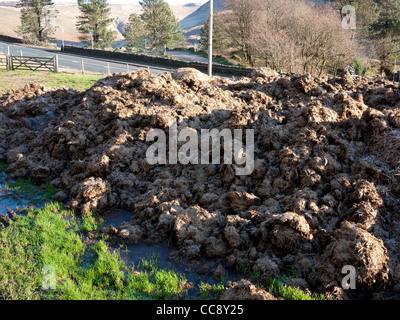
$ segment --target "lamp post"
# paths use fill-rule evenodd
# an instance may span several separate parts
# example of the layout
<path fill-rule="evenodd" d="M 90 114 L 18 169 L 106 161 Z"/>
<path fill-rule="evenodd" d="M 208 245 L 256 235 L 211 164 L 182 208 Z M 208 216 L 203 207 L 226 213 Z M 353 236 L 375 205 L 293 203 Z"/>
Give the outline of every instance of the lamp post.
<path fill-rule="evenodd" d="M 213 10 L 213 0 L 210 0 L 209 3 L 210 7 L 209 20 L 209 54 L 208 69 L 208 73 L 211 78 L 212 76 L 212 63 L 213 45 Z"/>

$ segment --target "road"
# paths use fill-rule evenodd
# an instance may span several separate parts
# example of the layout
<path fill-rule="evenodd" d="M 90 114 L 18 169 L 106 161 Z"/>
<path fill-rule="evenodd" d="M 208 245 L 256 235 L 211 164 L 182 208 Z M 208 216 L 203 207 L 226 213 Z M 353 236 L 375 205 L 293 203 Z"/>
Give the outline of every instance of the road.
<path fill-rule="evenodd" d="M 167 51 L 167 53 L 176 58 L 184 61 L 195 62 L 193 61 L 199 62 L 208 63 L 208 58 L 197 55 L 193 53 L 182 51 Z"/>
<path fill-rule="evenodd" d="M 10 54 L 19 56 L 22 52 L 22 56 L 43 57 L 52 57 L 56 54 L 58 54 L 59 67 L 62 69 L 68 69 L 82 71 L 82 59 L 84 63 L 84 71 L 103 74 L 108 74 L 108 63 L 110 74 L 114 73 L 127 72 L 128 68 L 127 65 L 129 65 L 129 71 L 132 72 L 142 69 L 149 69 L 153 74 L 158 75 L 168 71 L 172 71 L 176 69 L 172 68 L 143 64 L 139 62 L 125 61 L 113 59 L 113 60 L 108 59 L 88 57 L 80 55 L 71 54 L 49 49 L 35 48 L 0 41 L 0 51 L 7 54 L 9 45 Z"/>

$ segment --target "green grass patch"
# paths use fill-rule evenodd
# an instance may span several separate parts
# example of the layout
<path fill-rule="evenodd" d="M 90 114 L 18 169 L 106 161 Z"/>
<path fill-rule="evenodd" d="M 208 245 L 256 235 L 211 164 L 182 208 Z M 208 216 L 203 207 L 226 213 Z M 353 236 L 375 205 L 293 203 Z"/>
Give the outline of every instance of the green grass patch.
<path fill-rule="evenodd" d="M 291 286 L 288 286 L 284 283 L 289 279 L 298 277 L 297 271 L 292 267 L 290 267 L 287 273 L 279 278 L 271 279 L 267 279 L 261 286 L 268 290 L 272 294 L 276 296 L 280 297 L 286 300 L 328 300 L 323 294 L 312 294 Z"/>
<path fill-rule="evenodd" d="M 80 226 L 81 226 L 81 230 L 84 231 L 88 232 L 95 231 L 103 227 L 104 225 L 104 221 L 105 220 L 100 217 L 96 217 L 93 213 L 90 212 L 83 215 L 82 216 Z"/>
<path fill-rule="evenodd" d="M 226 291 L 226 288 L 224 284 L 217 284 L 211 285 L 207 283 L 201 282 L 199 285 L 199 289 L 200 299 L 203 300 L 218 300 L 222 294 Z"/>
<path fill-rule="evenodd" d="M 217 55 L 213 56 L 213 62 L 221 64 L 230 66 L 234 66 L 235 64 L 231 62 L 226 58 L 220 55 Z M 208 58 L 208 53 L 203 51 L 199 51 L 195 52 L 192 52 L 195 54 L 202 57 L 207 58 Z"/>
<path fill-rule="evenodd" d="M 10 181 L 6 183 L 5 189 L 12 192 L 12 197 L 15 198 L 23 197 L 28 199 L 32 204 L 36 204 L 40 202 L 46 201 L 48 202 L 52 200 L 54 196 L 58 191 L 58 189 L 51 186 L 49 182 L 41 184 L 37 184 L 32 181 L 31 178 L 19 178 L 15 181 Z"/>
<path fill-rule="evenodd" d="M 42 84 L 53 87 L 59 87 L 63 86 L 72 88 L 79 91 L 83 91 L 88 89 L 92 86 L 100 79 L 105 77 L 105 75 L 83 75 L 79 74 L 59 73 L 49 73 L 46 80 L 43 81 Z"/>
<path fill-rule="evenodd" d="M 28 300 L 33 299 L 71 299 L 75 300 L 116 299 L 171 299 L 183 294 L 186 281 L 184 277 L 172 271 L 167 271 L 159 268 L 155 262 L 143 260 L 143 264 L 147 269 L 141 272 L 134 273 L 133 267 L 128 268 L 117 252 L 111 252 L 108 247 L 106 241 L 99 236 L 89 245 L 85 242 L 87 234 L 82 232 L 85 222 L 73 216 L 71 212 L 65 211 L 60 204 L 50 203 L 40 210 L 31 210 L 26 216 L 21 217 L 7 228 L 0 231 L 0 299 Z"/>
<path fill-rule="evenodd" d="M 46 86 L 53 87 L 66 87 L 74 89 L 78 91 L 83 91 L 88 89 L 98 80 L 105 77 L 105 75 L 95 74 L 85 74 L 61 72 L 57 73 L 40 71 L 15 70 L 11 71 L 0 70 L 0 91 L 6 92 L 12 89 L 21 88 L 32 83 L 39 83 Z"/>
<path fill-rule="evenodd" d="M 153 254 L 150 257 L 141 259 L 137 267 L 140 272 L 140 277 L 129 277 L 129 283 L 133 288 L 138 289 L 140 288 L 140 284 L 143 284 L 143 289 L 139 291 L 146 295 L 158 300 L 161 299 L 170 299 L 174 297 L 182 296 L 186 291 L 185 287 L 187 280 L 184 275 L 177 273 L 172 270 L 167 270 L 159 268 L 159 260 L 158 256 Z"/>
<path fill-rule="evenodd" d="M 286 300 L 328 300 L 323 294 L 310 294 L 294 287 L 283 284 L 280 279 L 272 279 L 267 281 L 266 286 L 269 292 L 274 295 L 281 297 Z"/>

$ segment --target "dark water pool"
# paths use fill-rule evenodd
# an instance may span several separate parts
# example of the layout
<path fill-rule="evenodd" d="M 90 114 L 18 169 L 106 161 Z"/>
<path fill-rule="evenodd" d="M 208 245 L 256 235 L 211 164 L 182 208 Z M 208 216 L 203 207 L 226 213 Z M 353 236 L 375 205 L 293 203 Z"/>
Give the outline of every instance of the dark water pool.
<path fill-rule="evenodd" d="M 0 171 L 0 214 L 4 214 L 7 215 L 7 208 L 8 208 L 14 211 L 18 214 L 20 213 L 20 209 L 32 207 L 32 200 L 35 200 L 35 208 L 40 208 L 44 206 L 44 201 L 39 201 L 33 196 L 26 196 L 18 194 L 17 196 L 11 188 L 7 188 L 7 176 L 4 171 Z"/>
<path fill-rule="evenodd" d="M 188 282 L 192 283 L 193 289 L 188 292 L 188 298 L 194 298 L 201 283 L 207 283 L 211 285 L 216 285 L 221 284 L 221 279 L 214 279 L 213 274 L 220 263 L 226 271 L 226 276 L 223 282 L 225 285 L 227 281 L 238 281 L 246 277 L 242 273 L 237 271 L 233 268 L 226 264 L 225 260 L 200 258 L 199 260 L 188 260 L 179 255 L 177 248 L 173 245 L 164 243 L 141 243 L 134 245 L 126 245 L 121 242 L 122 248 L 120 248 L 118 243 L 111 244 L 111 251 L 118 251 L 124 262 L 129 266 L 133 266 L 140 269 L 141 260 L 157 257 L 158 267 L 162 269 L 175 271 L 177 273 L 184 275 Z M 110 210 L 103 215 L 106 227 L 112 225 L 117 228 L 122 223 L 129 220 L 132 216 L 131 212 L 124 210 Z"/>

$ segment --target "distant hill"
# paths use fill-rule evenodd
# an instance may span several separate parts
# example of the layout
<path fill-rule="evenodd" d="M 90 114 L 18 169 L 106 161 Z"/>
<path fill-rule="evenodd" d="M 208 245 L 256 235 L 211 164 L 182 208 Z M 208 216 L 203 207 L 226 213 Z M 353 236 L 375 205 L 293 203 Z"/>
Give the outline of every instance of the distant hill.
<path fill-rule="evenodd" d="M 14 7 L 16 5 L 17 1 L 3 1 L 5 2 L 0 2 L 0 6 L 10 7 Z"/>
<path fill-rule="evenodd" d="M 203 26 L 209 15 L 210 6 L 210 2 L 207 2 L 191 14 L 186 17 L 179 22 L 185 36 L 189 43 L 196 43 L 200 38 L 200 33 Z M 223 11 L 223 0 L 214 0 L 214 11 Z"/>
<path fill-rule="evenodd" d="M 190 30 L 199 26 L 205 25 L 204 24 L 208 17 L 209 16 L 210 4 L 211 3 L 207 2 L 199 8 L 197 10 L 180 21 L 181 28 L 186 31 Z M 215 11 L 219 11 L 223 10 L 223 0 L 214 0 L 214 9 Z"/>
<path fill-rule="evenodd" d="M 56 23 L 58 28 L 55 34 L 56 39 L 61 39 L 61 28 L 64 28 L 64 41 L 79 41 L 78 38 L 79 35 L 76 29 L 76 18 L 80 13 L 77 4 L 71 3 L 56 3 L 55 8 L 60 12 L 57 16 Z M 16 30 L 20 24 L 20 9 L 15 7 L 15 1 L 11 2 L 0 2 L 0 15 L 1 19 L 0 26 L 0 34 L 18 37 Z M 115 18 L 112 27 L 117 33 L 117 40 L 122 40 L 123 38 L 122 34 L 130 14 L 134 13 L 141 14 L 141 6 L 138 4 L 112 4 L 111 7 L 111 16 Z M 191 14 L 199 8 L 200 8 L 201 4 L 192 3 L 191 5 L 170 5 L 171 8 L 178 20 L 180 20 Z"/>

